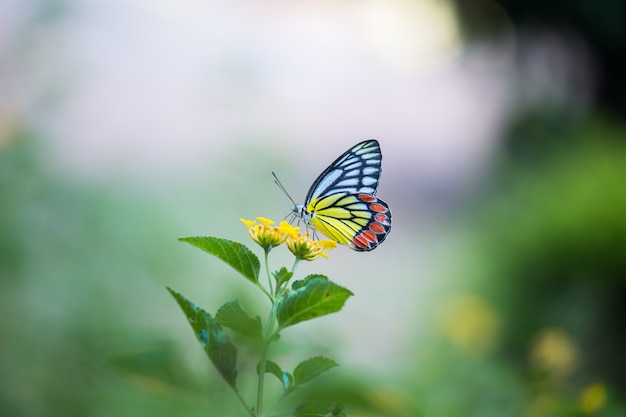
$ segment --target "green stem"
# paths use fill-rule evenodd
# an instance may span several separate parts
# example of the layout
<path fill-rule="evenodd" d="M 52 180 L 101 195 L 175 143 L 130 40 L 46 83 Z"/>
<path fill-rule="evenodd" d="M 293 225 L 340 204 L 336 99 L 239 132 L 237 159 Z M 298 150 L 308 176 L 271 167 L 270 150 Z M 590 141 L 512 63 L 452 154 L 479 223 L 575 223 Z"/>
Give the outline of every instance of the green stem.
<path fill-rule="evenodd" d="M 259 283 L 257 282 L 255 285 L 271 300 L 273 300 L 273 298 L 271 294 Z"/>
<path fill-rule="evenodd" d="M 269 343 L 264 343 L 263 350 L 261 360 L 259 364 L 259 377 L 257 391 L 257 401 L 256 410 L 257 416 L 262 417 L 263 413 L 262 407 L 263 405 L 263 397 L 264 387 L 265 371 L 269 347 Z"/>
<path fill-rule="evenodd" d="M 267 275 L 271 293 L 270 291 L 269 293 L 266 288 L 259 282 L 255 282 L 255 285 L 269 298 L 272 303 L 274 299 L 274 298 L 272 294 L 273 293 L 273 289 L 271 280 L 271 276 L 269 270 L 268 256 L 269 252 L 270 251 L 266 250 L 264 258 L 265 262 L 266 275 Z"/>
<path fill-rule="evenodd" d="M 272 294 L 274 293 L 272 281 L 272 277 L 269 270 L 269 262 L 268 260 L 269 250 L 265 250 L 265 255 L 264 253 L 265 259 L 265 265 L 266 273 L 268 280 L 270 292 L 268 293 Z"/>
<path fill-rule="evenodd" d="M 248 413 L 251 417 L 256 417 L 256 416 L 253 410 L 249 407 L 244 399 L 241 395 L 238 390 L 234 389 L 234 391 L 236 395 L 239 399 Z"/>
<path fill-rule="evenodd" d="M 256 410 L 257 416 L 261 417 L 263 414 L 262 410 L 263 404 L 264 383 L 267 360 L 270 345 L 275 335 L 274 331 L 275 320 L 276 322 L 275 302 L 273 302 L 270 314 L 264 332 L 264 341 L 262 349 L 261 358 L 259 364 L 259 377 L 257 389 L 257 401 Z"/>
<path fill-rule="evenodd" d="M 280 396 L 270 408 L 270 410 L 272 410 L 277 407 L 280 402 L 282 402 L 286 396 L 292 392 L 293 391 L 283 391 L 282 395 Z M 281 412 L 279 413 L 271 413 L 267 415 L 282 415 L 285 413 Z"/>
<path fill-rule="evenodd" d="M 269 262 L 268 258 L 269 250 L 266 250 L 264 259 L 266 272 L 270 290 L 269 294 L 261 285 L 262 290 L 269 296 L 272 304 L 271 309 L 263 334 L 263 338 L 264 338 L 259 366 L 259 371 L 257 391 L 257 400 L 255 412 L 258 417 L 263 417 L 263 401 L 265 374 L 268 355 L 269 351 L 269 347 L 275 335 L 274 328 L 276 321 L 276 311 L 277 295 L 274 295 L 274 291 L 272 281 L 272 277 L 269 270 Z"/>
<path fill-rule="evenodd" d="M 291 273 L 294 273 L 301 260 L 300 258 L 296 257 L 295 258 L 294 263 L 291 270 Z"/>

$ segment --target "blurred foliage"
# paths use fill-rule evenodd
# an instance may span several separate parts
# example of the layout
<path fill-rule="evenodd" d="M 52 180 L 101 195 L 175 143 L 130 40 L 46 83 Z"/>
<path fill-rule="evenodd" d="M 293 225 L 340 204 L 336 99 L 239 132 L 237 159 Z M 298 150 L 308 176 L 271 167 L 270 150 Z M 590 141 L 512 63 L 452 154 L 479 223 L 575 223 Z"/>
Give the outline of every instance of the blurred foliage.
<path fill-rule="evenodd" d="M 91 184 L 63 180 L 43 161 L 35 135 L 21 132 L 6 142 L 0 150 L 0 373 L 0 408 L 2 415 L 39 416 L 131 415 L 138 414 L 169 415 L 175 414 L 198 415 L 207 407 L 205 368 L 191 373 L 181 353 L 162 330 L 150 328 L 152 320 L 159 316 L 158 309 L 169 301 L 163 282 L 175 275 L 176 259 L 168 254 L 168 243 L 145 245 L 146 241 L 163 242 L 169 235 L 174 246 L 176 236 L 168 231 L 166 217 L 138 195 Z M 223 391 L 219 385 L 210 391 L 216 395 Z"/>
<path fill-rule="evenodd" d="M 545 115 L 538 119 L 531 115 L 514 127 L 511 137 L 528 137 L 527 152 L 511 152 L 511 147 L 504 147 L 508 169 L 501 170 L 502 177 L 497 180 L 499 187 L 492 203 L 483 208 L 483 221 L 479 222 L 481 243 L 475 251 L 472 272 L 474 291 L 486 298 L 497 312 L 501 323 L 498 334 L 500 358 L 517 372 L 536 395 L 550 395 L 550 402 L 532 411 L 532 415 L 575 415 L 601 397 L 597 389 L 586 394 L 585 406 L 574 406 L 571 399 L 562 404 L 559 396 L 570 396 L 601 380 L 601 387 L 619 397 L 626 394 L 626 334 L 620 319 L 626 315 L 626 146 L 622 139 L 626 134 L 622 125 L 599 120 L 587 120 L 577 124 L 575 128 L 557 128 L 562 136 L 550 142 L 548 133 L 555 130 L 536 127 L 546 125 Z M 624 413 L 624 402 L 611 406 Z M 549 146 L 539 146 L 543 139 Z"/>
<path fill-rule="evenodd" d="M 559 125 L 561 112 L 541 113 L 531 111 L 518 115 L 493 172 L 492 188 L 477 197 L 475 209 L 463 218 L 468 222 L 467 262 L 460 262 L 459 276 L 436 302 L 431 327 L 422 338 L 428 341 L 416 345 L 413 360 L 397 383 L 405 387 L 404 395 L 411 398 L 408 415 L 441 416 L 486 416 L 519 415 L 536 417 L 553 416 L 622 416 L 626 411 L 626 357 L 626 339 L 621 319 L 626 313 L 626 145 L 622 139 L 626 134 L 623 125 L 598 118 L 574 120 L 567 126 Z"/>

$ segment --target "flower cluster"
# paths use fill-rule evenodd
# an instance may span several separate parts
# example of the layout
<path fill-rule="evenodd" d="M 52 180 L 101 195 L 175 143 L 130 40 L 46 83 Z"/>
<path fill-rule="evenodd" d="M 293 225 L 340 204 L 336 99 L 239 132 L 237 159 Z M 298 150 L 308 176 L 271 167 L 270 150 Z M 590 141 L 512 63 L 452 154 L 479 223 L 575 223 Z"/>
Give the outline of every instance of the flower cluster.
<path fill-rule="evenodd" d="M 269 251 L 274 247 L 278 246 L 286 240 L 288 236 L 287 229 L 284 228 L 282 223 L 280 227 L 269 226 L 274 223 L 273 221 L 262 217 L 257 217 L 256 220 L 239 219 L 245 224 L 248 229 L 248 232 L 253 241 L 259 244 L 264 250 Z M 288 227 L 292 227 L 285 222 L 284 222 Z"/>
<path fill-rule="evenodd" d="M 328 255 L 323 251 L 327 250 L 331 250 L 335 248 L 337 244 L 335 241 L 329 240 L 311 240 L 308 233 L 303 234 L 298 232 L 287 239 L 286 244 L 290 251 L 299 259 L 311 261 L 321 256 L 328 259 Z"/>
<path fill-rule="evenodd" d="M 253 241 L 257 243 L 267 252 L 285 242 L 287 246 L 297 259 L 311 261 L 321 257 L 327 258 L 326 250 L 333 250 L 336 246 L 336 242 L 331 240 L 315 240 L 311 239 L 308 233 L 304 233 L 298 232 L 299 228 L 291 225 L 287 221 L 282 221 L 279 226 L 270 226 L 276 222 L 262 217 L 257 217 L 256 220 L 239 219 L 246 225 L 249 234 Z"/>

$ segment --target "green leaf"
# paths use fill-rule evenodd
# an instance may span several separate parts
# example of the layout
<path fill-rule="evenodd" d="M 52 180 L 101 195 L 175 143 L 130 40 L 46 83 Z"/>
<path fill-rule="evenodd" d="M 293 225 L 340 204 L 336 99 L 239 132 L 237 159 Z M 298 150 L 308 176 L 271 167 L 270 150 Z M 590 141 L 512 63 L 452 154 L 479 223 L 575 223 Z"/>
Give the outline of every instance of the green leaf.
<path fill-rule="evenodd" d="M 339 366 L 338 363 L 331 359 L 321 356 L 317 356 L 306 360 L 297 365 L 294 372 L 295 385 L 300 385 L 305 383 L 334 367 Z"/>
<path fill-rule="evenodd" d="M 230 341 L 228 336 L 218 322 L 202 309 L 197 306 L 180 294 L 168 287 L 168 290 L 176 300 L 186 316 L 193 329 L 196 336 L 208 357 L 226 382 L 236 391 L 237 366 L 236 361 L 237 353 L 237 349 Z"/>
<path fill-rule="evenodd" d="M 303 404 L 295 409 L 293 414 L 298 417 L 347 417 L 343 410 L 344 408 L 342 404 L 330 402 L 331 403 L 319 402 L 308 402 Z"/>
<path fill-rule="evenodd" d="M 282 267 L 279 271 L 274 271 L 273 275 L 277 283 L 278 288 L 279 287 L 283 284 L 289 281 L 293 275 L 293 272 L 288 271 L 286 267 Z"/>
<path fill-rule="evenodd" d="M 255 254 L 243 244 L 225 239 L 214 237 L 187 237 L 177 239 L 180 241 L 186 242 L 207 252 L 221 259 L 240 273 L 246 278 L 254 283 L 258 283 L 258 279 L 260 268 L 260 262 Z"/>
<path fill-rule="evenodd" d="M 215 318 L 222 326 L 230 328 L 246 336 L 257 339 L 262 339 L 262 326 L 260 317 L 256 315 L 256 319 L 251 318 L 243 309 L 240 305 L 238 300 L 232 300 L 221 306 L 217 312 Z"/>
<path fill-rule="evenodd" d="M 326 277 L 322 275 L 309 275 L 303 280 L 294 282 L 291 290 L 287 292 L 277 305 L 277 317 L 281 328 L 339 311 L 343 306 L 348 297 L 354 294 L 351 291 L 332 282 Z"/>
<path fill-rule="evenodd" d="M 282 384 L 285 391 L 289 391 L 293 387 L 294 383 L 294 377 L 287 372 L 283 371 L 279 365 L 271 360 L 267 360 L 265 372 L 273 375 L 277 377 Z M 257 374 L 260 374 L 260 362 L 257 366 Z"/>

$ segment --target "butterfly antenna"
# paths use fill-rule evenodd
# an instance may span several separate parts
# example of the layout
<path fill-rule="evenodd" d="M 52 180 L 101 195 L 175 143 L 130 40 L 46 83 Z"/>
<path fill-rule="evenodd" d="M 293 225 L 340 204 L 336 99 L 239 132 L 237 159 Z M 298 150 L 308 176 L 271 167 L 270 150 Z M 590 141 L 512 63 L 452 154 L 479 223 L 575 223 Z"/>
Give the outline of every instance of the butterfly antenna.
<path fill-rule="evenodd" d="M 289 199 L 293 204 L 295 207 L 296 205 L 296 203 L 295 202 L 286 190 L 285 188 L 279 180 L 275 173 L 273 171 L 272 174 L 273 175 L 275 184 L 276 184 Z"/>

